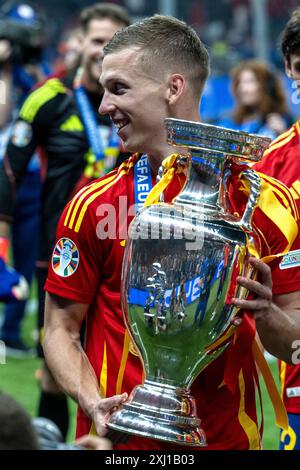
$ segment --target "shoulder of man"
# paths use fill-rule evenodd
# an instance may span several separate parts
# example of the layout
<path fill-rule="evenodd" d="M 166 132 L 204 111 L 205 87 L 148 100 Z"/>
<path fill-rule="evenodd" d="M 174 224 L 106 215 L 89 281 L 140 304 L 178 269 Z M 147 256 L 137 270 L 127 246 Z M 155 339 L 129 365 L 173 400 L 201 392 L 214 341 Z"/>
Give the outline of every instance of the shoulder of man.
<path fill-rule="evenodd" d="M 294 172 L 295 156 L 299 155 L 300 149 L 299 145 L 300 131 L 299 123 L 297 122 L 292 127 L 282 134 L 274 141 L 271 144 L 264 154 L 262 160 L 252 165 L 251 165 L 256 171 L 280 180 L 289 185 L 290 173 Z"/>
<path fill-rule="evenodd" d="M 40 110 L 44 108 L 47 104 L 51 102 L 55 99 L 60 97 L 62 98 L 71 93 L 71 92 L 63 83 L 60 79 L 56 77 L 52 77 L 47 80 L 37 88 L 33 91 L 32 91 L 23 104 L 20 110 L 19 114 L 19 118 L 24 120 L 31 124 L 33 123 Z"/>
<path fill-rule="evenodd" d="M 134 155 L 127 160 L 123 162 L 120 166 L 104 176 L 87 185 L 78 192 L 70 202 L 66 208 L 62 216 L 61 223 L 66 227 L 76 233 L 80 231 L 83 223 L 87 216 L 94 220 L 99 211 L 99 207 L 101 204 L 104 211 L 106 204 L 114 205 L 115 209 L 119 207 L 119 196 L 129 196 L 129 192 L 133 183 L 133 168 L 137 157 Z"/>
<path fill-rule="evenodd" d="M 288 150 L 292 147 L 299 144 L 300 129 L 300 125 L 299 121 L 295 122 L 289 129 L 280 135 L 274 140 L 272 141 L 270 145 L 264 153 L 262 163 L 266 157 L 270 155 L 274 155 L 277 154 L 282 155 Z M 261 163 L 259 161 L 258 165 Z"/>

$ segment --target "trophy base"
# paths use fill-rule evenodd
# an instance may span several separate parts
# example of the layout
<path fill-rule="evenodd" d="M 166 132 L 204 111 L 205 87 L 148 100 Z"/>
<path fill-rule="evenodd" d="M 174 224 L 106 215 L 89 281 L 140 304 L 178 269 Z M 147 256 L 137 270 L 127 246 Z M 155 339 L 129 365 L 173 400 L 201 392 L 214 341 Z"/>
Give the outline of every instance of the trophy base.
<path fill-rule="evenodd" d="M 121 408 L 112 414 L 107 425 L 109 429 L 121 432 L 169 442 L 175 444 L 187 446 L 202 447 L 206 446 L 206 439 L 204 431 L 200 428 L 200 419 L 196 417 L 196 409 L 195 400 L 186 389 L 173 387 L 155 382 L 147 381 L 142 385 L 135 387 L 128 400 Z"/>

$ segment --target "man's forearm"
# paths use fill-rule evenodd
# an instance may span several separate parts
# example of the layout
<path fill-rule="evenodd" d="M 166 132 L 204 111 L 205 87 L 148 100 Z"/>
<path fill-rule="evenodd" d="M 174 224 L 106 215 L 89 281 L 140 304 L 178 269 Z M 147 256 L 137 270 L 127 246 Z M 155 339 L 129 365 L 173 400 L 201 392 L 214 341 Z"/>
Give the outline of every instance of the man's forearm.
<path fill-rule="evenodd" d="M 47 293 L 46 295 L 45 318 L 45 332 L 44 347 L 46 362 L 54 377 L 58 385 L 79 404 L 85 415 L 92 420 L 99 436 L 103 436 L 107 434 L 106 419 L 107 414 L 116 407 L 120 406 L 127 398 L 127 394 L 116 395 L 106 398 L 100 397 L 99 383 L 93 368 L 86 355 L 80 343 L 80 328 L 88 312 L 89 305 L 76 302 L 63 298 L 59 296 Z"/>
<path fill-rule="evenodd" d="M 74 339 L 69 333 L 62 329 L 58 328 L 51 332 L 51 336 L 46 333 L 44 343 L 44 348 L 46 360 L 49 367 L 57 382 L 64 392 L 73 398 L 77 402 L 88 417 L 92 418 L 93 411 L 101 399 L 100 395 L 98 382 L 93 369 L 90 364 L 88 359 L 80 343 L 79 337 Z"/>
<path fill-rule="evenodd" d="M 282 360 L 292 365 L 292 356 L 294 351 L 293 346 L 294 341 L 300 340 L 300 311 L 296 309 L 294 310 L 284 310 L 279 307 L 273 302 L 268 312 L 261 312 L 255 315 L 257 331 L 264 347 L 269 353 Z"/>

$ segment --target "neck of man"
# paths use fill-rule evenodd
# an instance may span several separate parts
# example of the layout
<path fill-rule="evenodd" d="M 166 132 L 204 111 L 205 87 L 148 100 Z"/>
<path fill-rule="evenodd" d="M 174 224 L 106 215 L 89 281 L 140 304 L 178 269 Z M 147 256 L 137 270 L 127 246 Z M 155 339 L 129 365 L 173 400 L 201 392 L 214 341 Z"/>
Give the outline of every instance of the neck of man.
<path fill-rule="evenodd" d="M 176 147 L 166 144 L 161 150 L 160 152 L 151 153 L 147 153 L 149 162 L 153 173 L 157 175 L 159 169 L 164 159 L 168 157 L 172 154 L 177 153 L 181 155 L 188 155 L 188 149 L 183 147 Z"/>
<path fill-rule="evenodd" d="M 183 147 L 177 147 L 170 145 L 166 142 L 166 137 L 165 131 L 161 137 L 161 146 L 158 146 L 156 150 L 146 152 L 153 172 L 156 176 L 163 160 L 172 154 L 177 153 L 181 155 L 188 155 L 188 149 Z M 197 109 L 195 112 L 190 112 L 192 111 L 190 108 L 188 113 L 181 113 L 180 116 L 182 117 L 175 116 L 171 116 L 177 119 L 187 120 L 197 122 L 201 122 L 199 114 Z"/>
<path fill-rule="evenodd" d="M 158 152 L 152 152 L 147 154 L 148 158 L 152 171 L 156 176 L 160 167 L 163 160 L 167 157 L 173 153 L 177 152 L 177 150 L 173 147 L 166 144 L 163 149 L 162 147 Z"/>

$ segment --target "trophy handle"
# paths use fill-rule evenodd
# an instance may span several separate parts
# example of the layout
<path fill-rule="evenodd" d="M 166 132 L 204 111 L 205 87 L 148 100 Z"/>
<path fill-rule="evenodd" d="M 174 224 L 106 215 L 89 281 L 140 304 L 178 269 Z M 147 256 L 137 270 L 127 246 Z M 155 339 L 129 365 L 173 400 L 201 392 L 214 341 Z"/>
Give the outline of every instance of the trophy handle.
<path fill-rule="evenodd" d="M 255 171 L 251 169 L 243 170 L 242 173 L 247 181 L 250 183 L 250 192 L 247 204 L 243 215 L 239 223 L 241 227 L 248 231 L 252 231 L 251 222 L 253 212 L 258 203 L 258 198 L 259 200 L 261 186 L 260 179 L 259 175 Z"/>

